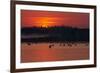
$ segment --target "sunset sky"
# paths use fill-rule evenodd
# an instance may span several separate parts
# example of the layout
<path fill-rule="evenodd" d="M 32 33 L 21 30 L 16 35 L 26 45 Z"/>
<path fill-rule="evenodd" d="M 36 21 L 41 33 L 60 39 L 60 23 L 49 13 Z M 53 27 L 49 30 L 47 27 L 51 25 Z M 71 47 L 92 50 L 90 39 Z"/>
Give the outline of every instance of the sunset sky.
<path fill-rule="evenodd" d="M 63 12 L 49 11 L 43 11 L 29 10 L 21 10 L 21 26 L 24 27 L 46 27 L 61 26 L 66 26 L 80 28 L 89 28 L 89 13 L 82 13 L 68 12 Z"/>

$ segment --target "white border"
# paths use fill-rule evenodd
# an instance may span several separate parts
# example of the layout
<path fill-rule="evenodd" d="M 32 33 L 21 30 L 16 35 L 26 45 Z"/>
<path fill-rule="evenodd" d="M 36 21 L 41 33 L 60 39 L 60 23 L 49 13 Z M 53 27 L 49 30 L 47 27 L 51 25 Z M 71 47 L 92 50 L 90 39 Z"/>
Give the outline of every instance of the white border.
<path fill-rule="evenodd" d="M 55 67 L 60 66 L 70 66 L 81 65 L 94 64 L 94 39 L 93 41 L 94 37 L 94 10 L 92 9 L 76 8 L 64 7 L 57 7 L 43 6 L 29 5 L 22 5 L 18 4 L 17 6 L 16 4 L 16 14 L 15 12 L 16 18 L 16 22 L 15 20 L 16 26 L 16 69 L 34 68 L 47 67 L 53 67 L 57 66 Z M 81 60 L 69 61 L 65 61 L 51 62 L 44 62 L 40 63 L 42 62 L 32 63 L 21 63 L 20 58 L 21 54 L 20 50 L 21 52 L 20 47 L 21 45 L 20 40 L 21 42 L 20 37 L 20 30 L 21 32 L 20 27 L 20 13 L 21 9 L 32 10 L 40 10 L 49 11 L 47 10 L 51 11 L 55 11 L 70 12 L 79 12 L 86 13 L 90 13 L 90 26 L 91 24 L 90 29 L 90 59 L 88 60 Z"/>

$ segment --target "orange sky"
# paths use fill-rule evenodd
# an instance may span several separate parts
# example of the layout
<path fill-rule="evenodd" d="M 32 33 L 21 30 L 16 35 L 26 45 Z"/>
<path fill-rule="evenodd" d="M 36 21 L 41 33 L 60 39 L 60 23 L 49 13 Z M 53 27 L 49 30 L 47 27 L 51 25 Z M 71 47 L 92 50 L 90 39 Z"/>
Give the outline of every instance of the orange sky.
<path fill-rule="evenodd" d="M 61 12 L 47 11 L 43 11 L 29 10 L 21 10 L 21 26 L 24 27 L 35 27 L 33 26 L 38 27 L 46 27 L 61 26 L 67 26 L 71 27 L 84 28 L 88 28 L 89 26 L 89 13 L 82 13 L 68 12 Z"/>

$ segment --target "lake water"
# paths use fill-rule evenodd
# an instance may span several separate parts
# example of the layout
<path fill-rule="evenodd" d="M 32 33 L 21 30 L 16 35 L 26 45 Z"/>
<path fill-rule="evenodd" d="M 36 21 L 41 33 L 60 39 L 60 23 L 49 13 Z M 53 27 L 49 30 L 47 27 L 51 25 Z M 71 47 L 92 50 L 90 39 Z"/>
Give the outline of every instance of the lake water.
<path fill-rule="evenodd" d="M 21 62 L 40 62 L 55 61 L 63 61 L 67 60 L 65 61 L 70 60 L 80 60 L 89 59 L 89 43 L 83 42 L 81 43 L 22 43 L 21 46 Z"/>

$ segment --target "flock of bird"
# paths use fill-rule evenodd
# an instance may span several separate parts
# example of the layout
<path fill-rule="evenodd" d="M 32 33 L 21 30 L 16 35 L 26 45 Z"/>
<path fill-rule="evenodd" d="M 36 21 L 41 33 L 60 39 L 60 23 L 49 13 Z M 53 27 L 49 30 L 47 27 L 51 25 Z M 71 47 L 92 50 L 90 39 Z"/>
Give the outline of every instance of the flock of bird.
<path fill-rule="evenodd" d="M 71 43 L 67 43 L 67 46 L 72 47 L 73 45 L 74 44 L 76 46 L 78 45 L 75 43 Z M 51 44 L 47 47 L 51 48 L 55 46 L 54 44 Z M 64 43 L 60 43 L 59 46 L 66 46 L 66 44 Z M 31 45 L 33 43 L 28 43 L 26 44 Z"/>
<path fill-rule="evenodd" d="M 60 43 L 59 46 L 63 46 L 63 47 L 67 45 L 67 46 L 72 47 L 73 45 L 74 44 L 76 47 L 77 45 L 77 43 L 69 43 L 65 44 L 67 43 Z M 47 46 L 49 47 L 50 48 L 51 48 L 55 46 L 53 43 Z M 33 43 L 27 43 L 27 45 L 31 45 Z M 88 46 L 88 43 L 84 44 L 87 46 Z M 37 44 L 37 43 L 36 42 L 36 44 Z"/>
<path fill-rule="evenodd" d="M 64 43 L 60 43 L 59 46 L 65 46 L 67 45 Z M 71 47 L 72 47 L 73 43 L 67 43 L 68 46 Z M 49 47 L 50 48 L 54 47 L 55 45 L 54 44 L 50 44 Z M 78 44 L 73 44 L 76 45 Z"/>

